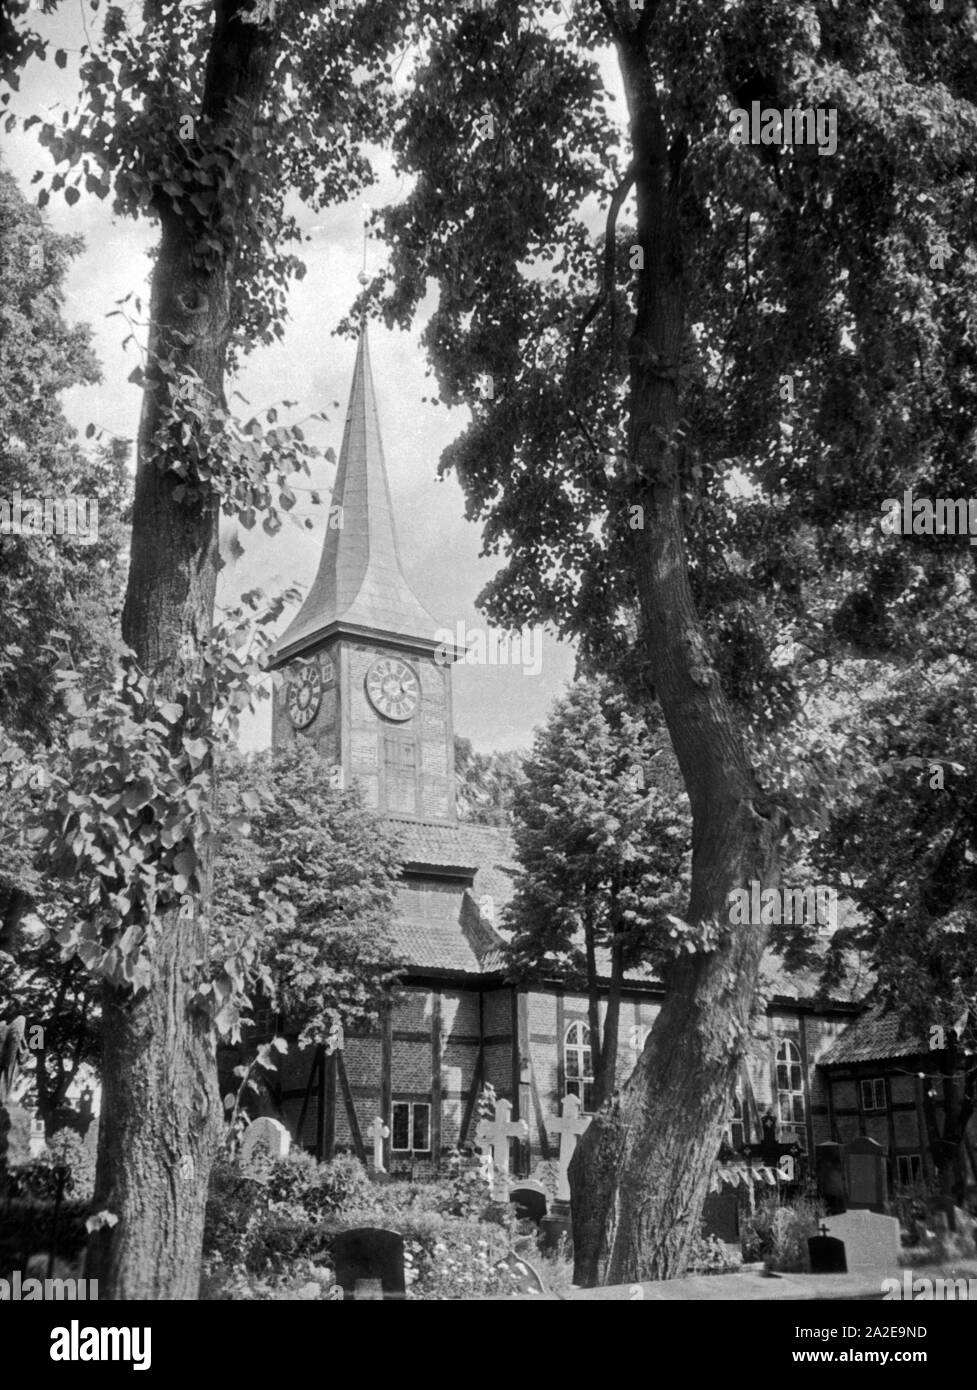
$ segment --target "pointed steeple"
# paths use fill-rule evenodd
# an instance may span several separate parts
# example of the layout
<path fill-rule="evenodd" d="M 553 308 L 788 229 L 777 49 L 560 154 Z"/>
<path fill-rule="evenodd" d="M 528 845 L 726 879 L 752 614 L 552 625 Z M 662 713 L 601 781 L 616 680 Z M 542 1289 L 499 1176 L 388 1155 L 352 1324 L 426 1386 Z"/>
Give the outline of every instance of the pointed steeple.
<path fill-rule="evenodd" d="M 415 649 L 433 651 L 438 624 L 415 595 L 403 573 L 398 548 L 392 503 L 383 455 L 370 361 L 367 328 L 364 320 L 360 334 L 343 439 L 322 555 L 316 578 L 297 616 L 275 646 L 274 658 L 276 665 L 299 654 L 335 633 L 388 638 Z"/>

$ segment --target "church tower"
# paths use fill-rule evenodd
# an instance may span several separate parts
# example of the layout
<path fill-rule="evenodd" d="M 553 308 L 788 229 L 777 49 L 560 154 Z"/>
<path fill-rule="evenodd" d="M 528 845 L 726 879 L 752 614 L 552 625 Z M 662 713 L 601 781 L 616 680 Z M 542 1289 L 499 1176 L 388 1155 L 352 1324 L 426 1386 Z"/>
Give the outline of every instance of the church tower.
<path fill-rule="evenodd" d="M 382 814 L 454 824 L 456 818 L 451 680 L 452 647 L 436 640 L 438 624 L 412 591 L 401 567 L 393 509 L 382 449 L 365 321 L 360 334 L 343 439 L 318 574 L 299 612 L 275 646 L 271 664 L 282 672 L 273 703 L 273 748 L 305 737 L 334 769 L 338 785 L 361 784 L 367 807 Z"/>

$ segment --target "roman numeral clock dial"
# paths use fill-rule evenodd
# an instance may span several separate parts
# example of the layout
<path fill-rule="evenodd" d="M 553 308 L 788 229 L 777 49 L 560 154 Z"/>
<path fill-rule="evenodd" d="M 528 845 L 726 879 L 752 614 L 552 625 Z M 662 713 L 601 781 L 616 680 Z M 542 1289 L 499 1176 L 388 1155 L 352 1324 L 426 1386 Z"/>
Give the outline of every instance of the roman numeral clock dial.
<path fill-rule="evenodd" d="M 418 704 L 419 686 L 417 678 L 412 670 L 405 662 L 392 658 L 379 658 L 372 664 L 367 673 L 365 683 L 367 696 L 374 709 L 386 718 L 403 723 L 412 716 Z"/>
<path fill-rule="evenodd" d="M 286 687 L 286 704 L 289 716 L 294 726 L 299 729 L 307 727 L 316 715 L 321 702 L 323 685 L 321 672 L 318 663 L 313 663 L 298 670 Z"/>

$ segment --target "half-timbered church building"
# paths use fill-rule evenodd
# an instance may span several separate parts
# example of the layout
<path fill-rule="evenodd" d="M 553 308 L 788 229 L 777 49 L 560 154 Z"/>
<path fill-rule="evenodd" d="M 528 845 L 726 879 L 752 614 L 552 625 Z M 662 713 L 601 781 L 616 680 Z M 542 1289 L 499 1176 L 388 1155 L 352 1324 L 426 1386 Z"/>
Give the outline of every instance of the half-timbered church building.
<path fill-rule="evenodd" d="M 334 768 L 342 785 L 360 783 L 366 803 L 398 832 L 404 863 L 391 934 L 409 964 L 402 1000 L 388 1010 L 375 1037 L 346 1036 L 341 1051 L 291 1049 L 283 1064 L 276 1109 L 297 1143 L 325 1157 L 342 1147 L 372 1161 L 371 1127 L 378 1118 L 389 1128 L 384 1155 L 389 1171 L 431 1169 L 460 1143 L 472 1140 L 477 1097 L 486 1082 L 528 1123 L 529 1138 L 513 1161 L 524 1172 L 553 1151 L 547 1123 L 570 1093 L 589 1109 L 592 1078 L 586 999 L 546 980 L 527 990 L 507 983 L 499 920 L 512 889 L 512 846 L 505 830 L 463 823 L 456 808 L 452 698 L 452 649 L 404 575 L 384 459 L 365 326 L 359 339 L 330 515 L 317 576 L 302 607 L 274 648 L 280 679 L 273 705 L 273 744 L 304 739 Z M 781 1142 L 794 1142 L 808 1155 L 819 1140 L 877 1133 L 886 1142 L 893 1178 L 927 1173 L 918 1085 L 908 1075 L 895 1082 L 877 1046 L 879 1027 L 852 990 L 831 1001 L 817 998 L 815 977 L 788 976 L 771 960 L 765 987 L 770 1003 L 750 1064 L 745 1067 L 728 1136 L 734 1149 L 759 1138 L 762 1117 L 773 1116 Z M 660 1005 L 662 988 L 651 978 L 630 979 L 621 1014 L 619 1075 L 630 1072 Z"/>

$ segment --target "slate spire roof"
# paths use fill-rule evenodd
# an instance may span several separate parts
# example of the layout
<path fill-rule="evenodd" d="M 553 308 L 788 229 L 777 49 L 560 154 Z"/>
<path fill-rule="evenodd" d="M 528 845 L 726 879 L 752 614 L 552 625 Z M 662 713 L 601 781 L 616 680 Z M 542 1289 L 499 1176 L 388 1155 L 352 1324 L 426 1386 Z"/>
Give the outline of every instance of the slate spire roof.
<path fill-rule="evenodd" d="M 340 507 L 341 526 L 328 526 L 317 576 L 297 616 L 275 645 L 275 661 L 282 662 L 301 653 L 336 632 L 401 639 L 406 645 L 427 650 L 434 648 L 438 624 L 414 593 L 403 573 L 397 542 L 393 508 L 383 454 L 370 359 L 366 322 L 361 328 L 342 445 L 332 497 L 333 508 Z"/>

